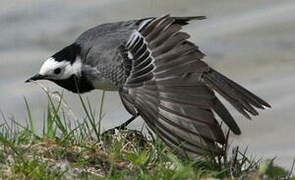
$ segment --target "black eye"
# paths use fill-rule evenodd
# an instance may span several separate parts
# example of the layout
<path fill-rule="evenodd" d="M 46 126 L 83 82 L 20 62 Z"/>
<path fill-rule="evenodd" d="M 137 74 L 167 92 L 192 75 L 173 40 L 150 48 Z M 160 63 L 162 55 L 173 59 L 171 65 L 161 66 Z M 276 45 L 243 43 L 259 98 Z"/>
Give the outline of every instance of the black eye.
<path fill-rule="evenodd" d="M 56 68 L 54 71 L 55 74 L 59 74 L 61 72 L 61 68 Z"/>

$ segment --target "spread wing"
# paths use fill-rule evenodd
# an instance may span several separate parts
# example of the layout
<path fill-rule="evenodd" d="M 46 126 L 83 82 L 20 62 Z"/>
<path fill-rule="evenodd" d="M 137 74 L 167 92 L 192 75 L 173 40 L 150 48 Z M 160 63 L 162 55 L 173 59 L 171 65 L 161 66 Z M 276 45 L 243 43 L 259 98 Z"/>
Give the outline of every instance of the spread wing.
<path fill-rule="evenodd" d="M 136 109 L 151 129 L 168 145 L 174 149 L 178 149 L 180 153 L 184 153 L 193 156 L 203 155 L 209 153 L 224 153 L 220 146 L 225 144 L 225 139 L 224 134 L 218 122 L 213 115 L 214 110 L 235 134 L 240 134 L 240 130 L 232 117 L 223 105 L 216 97 L 213 91 L 208 86 L 214 84 L 215 77 L 213 75 L 209 84 L 204 76 L 211 77 L 210 73 L 213 71 L 207 64 L 200 60 L 204 55 L 197 46 L 187 40 L 190 36 L 186 33 L 181 31 L 181 25 L 174 23 L 175 19 L 167 15 L 156 19 L 148 19 L 142 22 L 138 29 L 134 31 L 127 42 L 120 48 L 121 52 L 125 54 L 125 74 L 128 76 L 120 93 L 123 94 L 123 102 Z M 244 102 L 246 98 L 244 98 L 243 103 L 251 106 L 251 101 Z M 256 100 L 255 104 L 260 104 Z"/>

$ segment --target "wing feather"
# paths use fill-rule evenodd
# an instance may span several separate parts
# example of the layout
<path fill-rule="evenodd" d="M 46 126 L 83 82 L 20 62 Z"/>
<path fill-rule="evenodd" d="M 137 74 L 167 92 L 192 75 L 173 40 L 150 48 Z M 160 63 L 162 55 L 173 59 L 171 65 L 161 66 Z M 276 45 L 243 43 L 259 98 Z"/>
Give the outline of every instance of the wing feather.
<path fill-rule="evenodd" d="M 210 153 L 220 154 L 225 152 L 222 147 L 226 142 L 224 134 L 213 112 L 217 114 L 234 133 L 241 134 L 240 130 L 233 118 L 224 106 L 217 98 L 213 90 L 221 94 L 243 114 L 249 116 L 247 112 L 257 116 L 258 112 L 254 107 L 261 108 L 268 104 L 232 81 L 217 73 L 209 74 L 212 70 L 205 62 L 201 61 L 204 55 L 197 46 L 188 40 L 190 36 L 186 33 L 181 31 L 181 25 L 175 22 L 175 18 L 166 15 L 158 18 L 148 19 L 141 22 L 138 29 L 134 30 L 128 41 L 125 45 L 125 51 L 128 51 L 128 77 L 123 87 L 126 91 L 125 96 L 132 100 L 133 105 L 152 131 L 156 133 L 167 145 L 174 149 L 177 149 L 180 154 L 188 154 L 193 157 Z M 177 20 L 186 23 L 185 19 L 179 19 Z M 225 85 L 220 84 L 225 81 Z"/>

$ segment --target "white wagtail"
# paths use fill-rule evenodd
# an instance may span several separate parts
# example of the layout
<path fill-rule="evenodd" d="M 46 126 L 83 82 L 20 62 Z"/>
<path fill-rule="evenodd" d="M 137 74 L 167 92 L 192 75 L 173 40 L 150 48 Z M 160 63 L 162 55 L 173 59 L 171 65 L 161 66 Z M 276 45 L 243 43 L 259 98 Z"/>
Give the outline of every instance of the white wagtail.
<path fill-rule="evenodd" d="M 84 93 L 96 89 L 100 89 L 119 92 L 123 104 L 128 112 L 133 115 L 132 120 L 128 121 L 125 126 L 138 115 L 142 117 L 152 131 L 156 134 L 169 146 L 174 149 L 180 149 L 190 156 L 196 156 L 203 155 L 209 152 L 220 153 L 224 151 L 219 147 L 227 142 L 223 131 L 215 117 L 214 112 L 220 117 L 233 133 L 241 134 L 240 129 L 227 109 L 215 95 L 215 91 L 225 98 L 232 106 L 250 120 L 250 115 L 258 115 L 257 109 L 263 109 L 270 106 L 268 103 L 213 69 L 201 60 L 204 55 L 195 44 L 188 40 L 190 36 L 180 29 L 191 20 L 205 19 L 205 16 L 183 17 L 173 17 L 166 15 L 158 18 L 149 18 L 103 24 L 90 29 L 80 35 L 73 44 L 69 45 L 46 60 L 37 74 L 26 81 L 45 80 L 51 81 L 66 89 L 76 93 Z"/>

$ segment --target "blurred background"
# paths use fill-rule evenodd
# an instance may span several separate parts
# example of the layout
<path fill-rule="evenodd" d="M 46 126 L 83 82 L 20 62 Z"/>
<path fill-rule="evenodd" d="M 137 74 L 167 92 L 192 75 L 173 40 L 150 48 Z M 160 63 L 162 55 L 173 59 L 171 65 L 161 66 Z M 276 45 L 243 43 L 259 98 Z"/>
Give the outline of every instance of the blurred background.
<path fill-rule="evenodd" d="M 235 117 L 243 132 L 241 136 L 233 136 L 231 140 L 232 145 L 240 144 L 245 149 L 248 145 L 248 152 L 258 158 L 270 158 L 277 157 L 276 162 L 290 169 L 295 153 L 295 40 L 295 0 L 250 0 L 246 1 L 226 0 L 213 0 L 209 1 L 193 0 L 101 0 L 97 1 L 85 0 L 81 1 L 75 0 L 0 0 L 0 32 L 1 36 L 0 45 L 0 110 L 9 118 L 13 118 L 22 123 L 26 118 L 26 110 L 23 98 L 27 98 L 32 109 L 35 120 L 39 122 L 41 129 L 42 119 L 47 107 L 47 99 L 43 91 L 37 86 L 33 84 L 25 84 L 24 80 L 39 70 L 41 63 L 55 52 L 74 41 L 79 34 L 91 27 L 105 22 L 125 20 L 143 17 L 157 16 L 169 13 L 175 16 L 207 15 L 208 19 L 204 21 L 195 21 L 184 29 L 192 34 L 192 41 L 198 44 L 203 52 L 207 55 L 205 61 L 218 70 L 246 87 L 270 103 L 273 108 L 262 112 L 260 116 L 254 117 L 251 122 L 228 106 Z M 107 92 L 105 101 L 103 125 L 104 129 L 108 129 L 125 121 L 130 117 L 123 108 L 117 94 L 113 92 Z M 78 118 L 83 117 L 82 109 L 78 97 L 69 92 L 65 91 L 65 98 Z M 97 109 L 102 91 L 97 91 L 84 95 L 89 97 Z M 41 82 L 52 90 L 62 90 L 49 82 Z M 142 119 L 132 124 L 133 128 L 142 126 Z M 4 121 L 0 117 L 0 125 Z"/>

